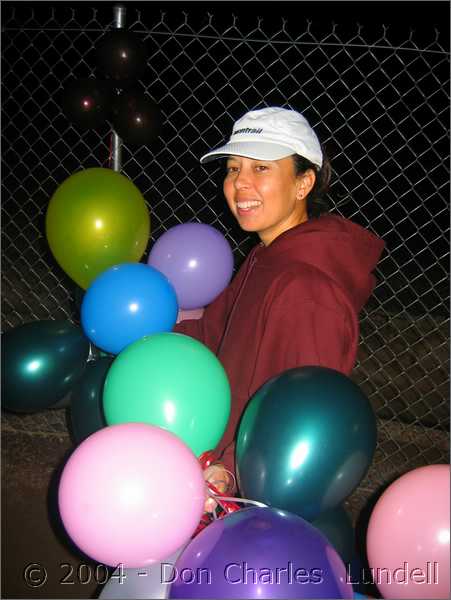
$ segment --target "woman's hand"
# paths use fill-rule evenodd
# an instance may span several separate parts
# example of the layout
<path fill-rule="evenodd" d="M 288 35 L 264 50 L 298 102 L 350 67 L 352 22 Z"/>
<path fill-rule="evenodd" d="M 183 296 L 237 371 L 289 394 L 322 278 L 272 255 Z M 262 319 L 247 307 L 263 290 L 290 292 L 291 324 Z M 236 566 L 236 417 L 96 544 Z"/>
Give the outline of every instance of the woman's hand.
<path fill-rule="evenodd" d="M 233 484 L 233 479 L 222 463 L 216 463 L 204 469 L 204 478 L 206 482 L 209 482 L 217 488 L 217 490 L 223 493 L 230 491 Z M 217 503 L 213 498 L 209 496 L 208 491 L 206 492 L 205 512 L 211 513 L 216 509 Z"/>
<path fill-rule="evenodd" d="M 179 310 L 176 322 L 177 324 L 185 320 L 197 320 L 201 318 L 202 318 L 204 312 L 204 308 L 197 308 L 199 309 L 183 310 L 181 309 Z"/>

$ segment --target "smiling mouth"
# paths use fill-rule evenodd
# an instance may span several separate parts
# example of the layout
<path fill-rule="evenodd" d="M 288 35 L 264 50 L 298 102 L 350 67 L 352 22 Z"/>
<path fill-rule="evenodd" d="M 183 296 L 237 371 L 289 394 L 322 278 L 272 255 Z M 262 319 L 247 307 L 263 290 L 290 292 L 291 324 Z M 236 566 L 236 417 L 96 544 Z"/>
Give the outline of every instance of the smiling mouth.
<path fill-rule="evenodd" d="M 262 202 L 258 201 L 244 201 L 242 202 L 237 202 L 236 205 L 237 208 L 239 213 L 246 213 L 251 212 L 256 209 L 262 205 Z"/>

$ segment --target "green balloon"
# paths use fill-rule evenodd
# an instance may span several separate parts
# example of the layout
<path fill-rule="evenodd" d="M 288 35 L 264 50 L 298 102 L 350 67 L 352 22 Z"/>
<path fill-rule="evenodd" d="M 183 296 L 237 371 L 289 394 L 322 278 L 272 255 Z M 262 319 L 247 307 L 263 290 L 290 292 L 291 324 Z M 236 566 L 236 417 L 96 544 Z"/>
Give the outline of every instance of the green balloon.
<path fill-rule="evenodd" d="M 329 509 L 336 507 L 359 485 L 372 461 L 376 445 L 376 420 L 371 404 L 363 392 L 350 378 L 332 369 L 313 366 L 290 369 L 266 382 L 252 397 L 244 413 L 239 427 L 236 446 L 236 462 L 238 483 L 242 496 L 294 513 L 310 521 Z"/>
<path fill-rule="evenodd" d="M 355 532 L 350 518 L 343 506 L 339 506 L 322 513 L 311 523 L 324 534 L 339 554 L 345 564 L 350 564 L 356 555 L 355 540 Z"/>
<path fill-rule="evenodd" d="M 87 437 L 107 425 L 105 419 L 103 412 L 102 398 L 105 379 L 108 371 L 114 359 L 108 357 L 104 357 L 94 361 L 88 362 L 85 371 L 80 379 L 73 389 L 71 394 L 70 413 L 71 430 L 74 438 L 77 444 L 81 443 Z"/>
<path fill-rule="evenodd" d="M 115 359 L 107 375 L 104 387 L 103 400 L 104 412 L 108 425 L 129 422 L 142 422 L 161 427 L 177 435 L 190 447 L 196 456 L 215 447 L 225 431 L 230 413 L 230 386 L 225 370 L 214 354 L 202 343 L 186 335 L 170 332 L 165 332 L 144 337 L 126 347 Z"/>
<path fill-rule="evenodd" d="M 110 169 L 102 168 L 90 168 L 71 175 L 57 189 L 50 200 L 46 217 L 46 234 L 51 251 L 62 268 L 81 288 L 86 289 L 97 276 L 109 267 L 125 262 L 138 262 L 146 249 L 150 233 L 150 216 L 144 199 L 138 188 L 125 176 Z"/>
<path fill-rule="evenodd" d="M 15 412 L 36 412 L 50 407 L 62 401 L 84 372 L 89 351 L 89 342 L 80 328 L 67 321 L 46 320 L 27 323 L 5 332 L 2 336 L 2 408 Z"/>

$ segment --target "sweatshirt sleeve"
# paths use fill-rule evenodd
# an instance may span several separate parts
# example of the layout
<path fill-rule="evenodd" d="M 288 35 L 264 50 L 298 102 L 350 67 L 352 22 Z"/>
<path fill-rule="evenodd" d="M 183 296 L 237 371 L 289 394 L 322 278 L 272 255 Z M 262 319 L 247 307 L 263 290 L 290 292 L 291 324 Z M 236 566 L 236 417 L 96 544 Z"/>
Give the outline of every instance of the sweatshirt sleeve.
<path fill-rule="evenodd" d="M 193 337 L 207 346 L 212 352 L 216 353 L 226 325 L 229 308 L 231 292 L 231 286 L 229 286 L 210 304 L 206 308 L 201 318 L 196 320 L 189 319 L 182 321 L 174 326 L 173 331 Z"/>
<path fill-rule="evenodd" d="M 302 366 L 321 366 L 334 369 L 346 374 L 350 373 L 355 364 L 358 339 L 358 320 L 345 301 L 339 302 L 340 295 L 328 290 L 324 299 L 321 294 L 311 294 L 307 298 L 301 282 L 294 280 L 281 290 L 268 307 L 265 327 L 255 364 L 250 391 L 250 396 L 269 379 L 291 368 Z"/>
<path fill-rule="evenodd" d="M 226 327 L 229 315 L 236 297 L 248 268 L 248 265 L 252 256 L 252 251 L 248 256 L 239 270 L 227 287 L 221 293 L 217 298 L 206 307 L 201 318 L 197 320 L 188 319 L 180 322 L 175 325 L 173 329 L 174 332 L 191 336 L 206 345 L 216 355 Z"/>

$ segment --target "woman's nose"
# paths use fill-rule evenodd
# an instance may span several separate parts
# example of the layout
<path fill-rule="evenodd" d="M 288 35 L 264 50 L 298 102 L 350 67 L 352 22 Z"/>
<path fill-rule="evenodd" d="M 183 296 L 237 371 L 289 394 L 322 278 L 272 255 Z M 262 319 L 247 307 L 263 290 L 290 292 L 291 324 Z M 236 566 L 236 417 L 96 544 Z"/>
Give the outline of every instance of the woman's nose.
<path fill-rule="evenodd" d="M 249 187 L 250 185 L 250 178 L 248 173 L 243 170 L 241 170 L 235 179 L 235 185 L 236 189 L 245 189 Z"/>

